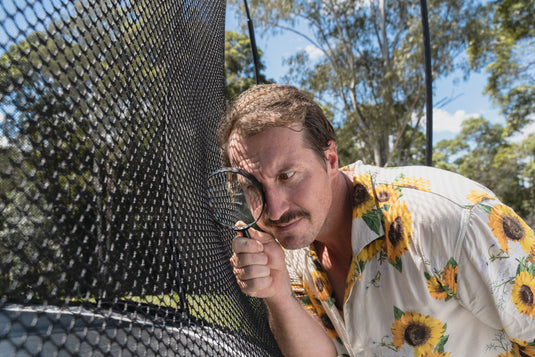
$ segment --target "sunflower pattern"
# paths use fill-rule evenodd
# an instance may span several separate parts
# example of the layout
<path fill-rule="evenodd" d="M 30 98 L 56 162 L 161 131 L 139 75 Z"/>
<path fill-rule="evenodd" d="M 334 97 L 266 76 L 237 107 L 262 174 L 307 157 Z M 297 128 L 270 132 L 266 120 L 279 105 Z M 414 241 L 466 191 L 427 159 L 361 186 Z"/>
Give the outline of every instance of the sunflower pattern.
<path fill-rule="evenodd" d="M 373 259 L 378 253 L 380 253 L 383 247 L 384 243 L 383 244 L 384 238 L 380 238 L 373 241 L 369 244 L 357 255 L 357 260 L 361 271 L 362 270 L 363 270 L 366 262 Z"/>
<path fill-rule="evenodd" d="M 375 191 L 377 201 L 380 206 L 391 205 L 398 200 L 401 194 L 400 192 L 400 188 L 393 185 L 380 184 Z"/>
<path fill-rule="evenodd" d="M 535 340 L 530 343 L 524 340 L 510 339 L 511 345 L 510 350 L 505 351 L 496 357 L 535 357 Z"/>
<path fill-rule="evenodd" d="M 444 287 L 444 283 L 441 278 L 435 275 L 433 276 L 429 275 L 426 271 L 425 275 L 428 282 L 427 281 L 427 286 L 430 293 L 432 297 L 438 300 L 444 300 L 450 297 Z"/>
<path fill-rule="evenodd" d="M 384 212 L 385 237 L 384 246 L 389 262 L 401 272 L 402 268 L 401 263 L 401 257 L 409 248 L 410 243 L 412 239 L 413 229 L 411 216 L 404 201 L 396 201 L 396 203 L 391 206 L 389 210 Z"/>
<path fill-rule="evenodd" d="M 450 353 L 438 352 L 426 352 L 421 356 L 424 357 L 449 357 L 450 355 Z"/>
<path fill-rule="evenodd" d="M 314 294 L 312 290 L 305 281 L 303 282 L 304 288 L 307 293 L 308 294 L 300 299 L 301 303 L 305 308 L 308 311 L 313 315 L 317 317 L 322 323 L 327 332 L 332 339 L 338 340 L 339 338 L 338 334 L 326 312 L 322 305 L 320 300 L 316 299 Z"/>
<path fill-rule="evenodd" d="M 331 295 L 332 292 L 330 284 L 326 273 L 322 273 L 318 271 L 314 271 L 312 277 L 313 277 L 314 285 L 316 289 L 318 298 L 322 301 L 327 301 Z"/>
<path fill-rule="evenodd" d="M 394 313 L 396 317 L 395 321 L 392 325 L 391 331 L 393 336 L 393 345 L 399 350 L 402 346 L 406 344 L 414 349 L 414 356 L 420 357 L 427 353 L 437 352 L 442 353 L 448 337 L 445 333 L 447 326 L 440 321 L 430 316 L 414 312 L 404 312 L 396 307 L 394 307 Z"/>
<path fill-rule="evenodd" d="M 533 230 L 508 207 L 504 205 L 490 192 L 473 183 L 439 170 L 418 167 L 407 169 L 374 167 L 356 164 L 342 170 L 353 183 L 352 261 L 345 281 L 345 295 L 342 304 L 335 304 L 331 283 L 312 246 L 306 249 L 306 268 L 302 273 L 302 281 L 306 281 L 305 296 L 301 297 L 304 306 L 320 320 L 335 343 L 339 355 L 359 355 L 362 347 L 370 355 L 422 356 L 433 357 L 472 355 L 489 357 L 504 356 L 535 356 L 535 290 L 535 238 Z M 503 321 L 503 327 L 492 328 L 480 321 Z M 466 338 L 474 332 L 477 340 Z"/>
<path fill-rule="evenodd" d="M 358 262 L 357 264 L 358 258 L 354 255 L 353 254 L 348 274 L 346 280 L 345 292 L 344 297 L 344 304 L 347 299 L 349 294 L 349 293 L 353 287 L 353 286 L 357 280 L 360 280 L 361 276 L 360 270 L 358 267 Z"/>
<path fill-rule="evenodd" d="M 457 294 L 457 280 L 458 268 L 457 263 L 452 257 L 448 262 L 443 272 L 444 289 L 445 289 L 450 297 L 455 297 Z"/>
<path fill-rule="evenodd" d="M 535 357 L 535 340 L 530 343 L 527 342 L 522 340 L 511 339 L 512 347 L 511 353 L 512 352 L 514 356 L 520 356 Z"/>
<path fill-rule="evenodd" d="M 494 197 L 485 192 L 484 192 L 480 190 L 470 190 L 467 196 L 466 195 L 467 200 L 471 202 L 474 205 L 488 199 L 494 199 Z"/>
<path fill-rule="evenodd" d="M 518 311 L 522 314 L 529 316 L 535 320 L 535 275 L 528 271 L 520 271 L 518 275 L 516 276 L 512 290 L 512 297 L 511 299 L 515 306 Z M 530 269 L 531 271 L 535 271 L 535 269 Z M 535 266 L 533 265 L 530 267 L 534 268 Z"/>
<path fill-rule="evenodd" d="M 332 288 L 327 274 L 320 262 L 317 255 L 315 249 L 310 249 L 309 256 L 311 257 L 314 264 L 314 268 L 312 272 L 312 280 L 317 294 L 316 295 L 320 301 L 328 302 L 329 304 L 333 304 L 332 293 Z"/>
<path fill-rule="evenodd" d="M 298 297 L 304 307 L 310 312 L 315 315 L 318 315 L 319 306 L 321 306 L 321 302 L 315 297 L 315 295 L 310 287 L 306 282 L 302 282 L 303 288 L 305 292 L 305 295 L 299 296 Z"/>
<path fill-rule="evenodd" d="M 437 271 L 434 275 L 430 275 L 427 271 L 423 273 L 427 281 L 427 288 L 432 297 L 438 300 L 444 300 L 446 301 L 457 295 L 457 281 L 458 265 L 454 258 L 450 258 L 446 265 L 442 271 Z"/>
<path fill-rule="evenodd" d="M 489 225 L 493 233 L 496 237 L 502 249 L 508 252 L 510 251 L 509 242 L 513 244 L 518 243 L 524 251 L 529 254 L 535 246 L 534 232 L 512 209 L 502 204 L 498 204 L 491 208 L 486 208 L 490 210 L 489 217 Z"/>
<path fill-rule="evenodd" d="M 375 203 L 371 178 L 371 175 L 367 174 L 361 174 L 353 177 L 353 219 L 362 217 L 374 207 Z"/>
<path fill-rule="evenodd" d="M 394 184 L 401 187 L 409 188 L 418 190 L 422 191 L 431 192 L 430 188 L 431 186 L 430 180 L 420 177 L 412 176 L 407 178 L 405 175 L 401 175 L 395 180 Z"/>

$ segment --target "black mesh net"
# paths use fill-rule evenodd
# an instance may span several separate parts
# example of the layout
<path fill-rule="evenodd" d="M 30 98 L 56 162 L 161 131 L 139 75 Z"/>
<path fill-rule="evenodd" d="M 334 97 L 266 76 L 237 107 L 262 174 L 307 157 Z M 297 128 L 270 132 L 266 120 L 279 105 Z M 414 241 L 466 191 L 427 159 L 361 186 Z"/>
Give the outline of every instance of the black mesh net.
<path fill-rule="evenodd" d="M 249 298 L 240 293 L 228 262 L 233 232 L 220 229 L 209 214 L 205 184 L 207 176 L 220 165 L 214 136 L 224 103 L 224 36 L 225 0 L 146 0 L 132 1 L 2 0 L 0 7 L 0 239 L 0 356 L 52 355 L 263 356 L 280 355 L 266 321 L 266 310 L 261 300 Z"/>

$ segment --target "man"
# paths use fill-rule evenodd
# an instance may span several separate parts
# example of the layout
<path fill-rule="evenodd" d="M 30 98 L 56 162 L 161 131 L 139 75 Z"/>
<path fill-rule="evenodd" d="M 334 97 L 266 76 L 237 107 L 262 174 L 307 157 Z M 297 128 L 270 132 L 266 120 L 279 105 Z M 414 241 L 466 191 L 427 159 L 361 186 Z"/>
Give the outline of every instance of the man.
<path fill-rule="evenodd" d="M 229 110 L 219 132 L 224 165 L 241 168 L 254 175 L 263 186 L 266 198 L 266 209 L 258 224 L 263 231 L 250 230 L 251 239 L 236 237 L 233 242 L 233 254 L 231 261 L 238 284 L 244 293 L 264 299 L 270 312 L 270 325 L 283 353 L 288 356 L 491 356 L 535 356 L 535 240 L 533 231 L 510 209 L 498 201 L 490 190 L 459 175 L 428 167 L 380 168 L 358 163 L 339 169 L 334 132 L 319 106 L 293 87 L 277 85 L 260 85 L 243 93 Z"/>

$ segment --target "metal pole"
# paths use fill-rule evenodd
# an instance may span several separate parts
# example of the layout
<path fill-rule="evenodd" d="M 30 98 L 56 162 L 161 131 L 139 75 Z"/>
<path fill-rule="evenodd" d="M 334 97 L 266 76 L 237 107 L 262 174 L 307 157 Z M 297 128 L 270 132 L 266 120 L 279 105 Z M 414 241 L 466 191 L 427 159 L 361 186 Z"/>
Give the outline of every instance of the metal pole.
<path fill-rule="evenodd" d="M 251 48 L 253 55 L 253 59 L 255 70 L 255 76 L 256 82 L 258 85 L 260 80 L 259 77 L 259 67 L 258 52 L 257 50 L 255 38 L 253 24 L 250 16 L 249 9 L 247 4 L 247 0 L 244 0 L 245 9 L 246 11 L 247 21 L 249 33 Z"/>
<path fill-rule="evenodd" d="M 420 0 L 422 23 L 424 52 L 425 74 L 426 102 L 426 150 L 425 157 L 427 166 L 432 166 L 433 135 L 433 104 L 432 73 L 431 59 L 430 40 L 428 18 L 427 4 L 426 0 Z"/>

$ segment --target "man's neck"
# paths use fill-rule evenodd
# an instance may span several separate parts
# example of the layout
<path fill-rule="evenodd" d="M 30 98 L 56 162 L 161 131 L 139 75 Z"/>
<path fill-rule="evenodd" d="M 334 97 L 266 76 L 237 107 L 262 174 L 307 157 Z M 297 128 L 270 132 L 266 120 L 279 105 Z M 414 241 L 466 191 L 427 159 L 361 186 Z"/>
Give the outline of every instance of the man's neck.
<path fill-rule="evenodd" d="M 319 260 L 326 271 L 335 297 L 335 302 L 338 308 L 343 308 L 347 276 L 349 272 L 351 261 L 353 255 L 351 242 L 353 187 L 351 182 L 347 176 L 340 172 L 337 181 L 333 198 L 333 203 L 331 219 L 331 229 L 327 230 L 328 234 L 323 234 L 319 239 L 314 242 L 314 247 L 318 255 Z"/>
<path fill-rule="evenodd" d="M 352 207 L 353 187 L 351 182 L 347 176 L 340 171 L 333 186 L 333 203 L 329 214 L 327 228 L 318 238 L 315 243 L 315 248 L 322 251 L 326 249 L 331 260 L 350 263 L 352 254 L 351 242 L 352 220 Z"/>

